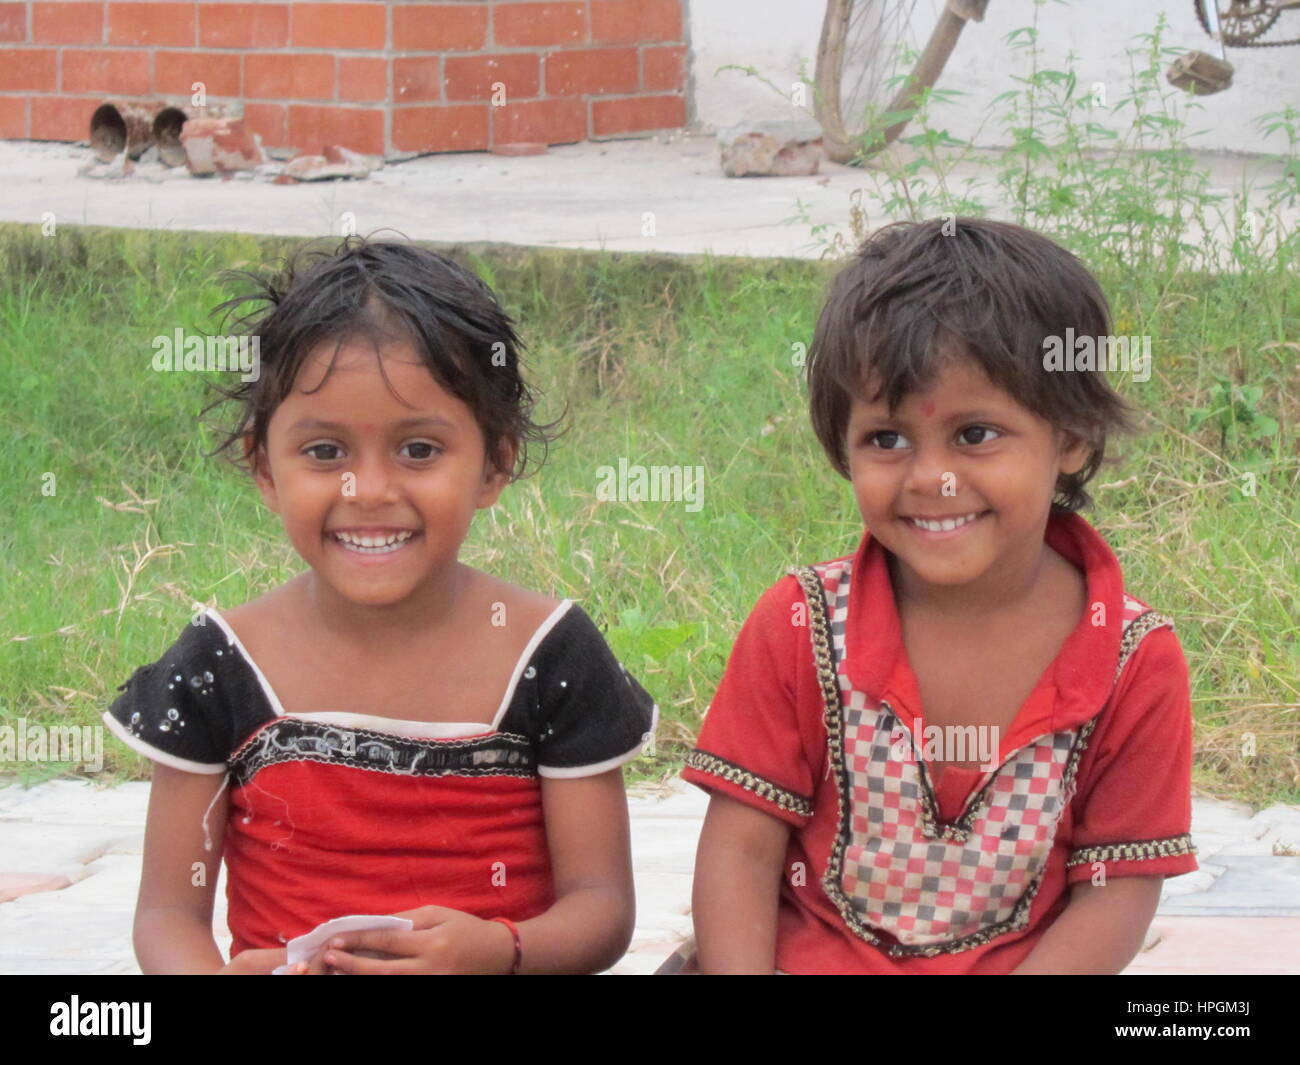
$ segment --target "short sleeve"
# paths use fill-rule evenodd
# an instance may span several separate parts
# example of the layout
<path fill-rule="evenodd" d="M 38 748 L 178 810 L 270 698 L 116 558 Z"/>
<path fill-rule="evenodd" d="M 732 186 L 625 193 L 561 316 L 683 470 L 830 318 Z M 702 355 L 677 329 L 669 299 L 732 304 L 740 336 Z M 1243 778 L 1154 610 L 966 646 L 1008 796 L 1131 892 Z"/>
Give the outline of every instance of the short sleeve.
<path fill-rule="evenodd" d="M 1107 876 L 1175 876 L 1198 869 L 1191 837 L 1191 790 L 1192 724 L 1187 664 L 1173 630 L 1159 627 L 1146 635 L 1131 658 L 1082 758 L 1074 803 L 1075 827 L 1067 870 L 1070 883 L 1091 879 L 1095 863 L 1102 862 Z"/>
<path fill-rule="evenodd" d="M 107 727 L 125 744 L 154 761 L 182 771 L 206 774 L 225 773 L 234 740 L 230 703 L 241 698 L 240 688 L 246 685 L 238 673 L 239 662 L 221 627 L 208 615 L 201 615 L 201 622 L 189 624 L 174 645 L 156 662 L 139 668 L 118 690 L 122 693 L 102 716 Z"/>
<path fill-rule="evenodd" d="M 657 727 L 658 709 L 653 699 L 618 661 L 592 619 L 575 604 L 571 605 L 530 661 L 537 693 L 537 742 L 539 775 L 551 778 L 572 778 L 590 776 L 609 771 L 636 757 L 651 740 Z"/>
<path fill-rule="evenodd" d="M 695 749 L 688 758 L 682 778 L 704 789 L 717 792 L 801 828 L 813 815 L 814 773 L 807 754 L 799 713 L 800 693 L 805 687 L 798 663 L 812 663 L 806 601 L 798 581 L 790 576 L 769 589 L 759 600 L 736 638 L 724 675 L 707 714 Z"/>

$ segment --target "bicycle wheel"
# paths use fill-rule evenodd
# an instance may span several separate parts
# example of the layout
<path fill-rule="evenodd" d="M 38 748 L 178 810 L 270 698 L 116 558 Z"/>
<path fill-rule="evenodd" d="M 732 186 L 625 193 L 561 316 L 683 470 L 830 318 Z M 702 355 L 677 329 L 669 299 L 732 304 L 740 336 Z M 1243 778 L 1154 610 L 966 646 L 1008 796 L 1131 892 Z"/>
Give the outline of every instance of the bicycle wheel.
<path fill-rule="evenodd" d="M 841 164 L 862 160 L 894 141 L 908 124 L 896 116 L 912 107 L 921 93 L 935 84 L 967 20 L 953 13 L 941 0 L 828 0 L 818 50 L 815 77 L 814 113 L 822 127 L 827 155 Z M 967 7 L 981 15 L 983 6 L 978 0 Z"/>
<path fill-rule="evenodd" d="M 1224 45 L 1231 47 L 1249 46 L 1270 29 L 1280 16 L 1280 11 L 1266 0 L 1217 0 L 1217 9 Z M 1206 5 L 1212 0 L 1194 0 L 1195 13 L 1207 35 L 1211 32 L 1209 22 L 1206 16 Z"/>

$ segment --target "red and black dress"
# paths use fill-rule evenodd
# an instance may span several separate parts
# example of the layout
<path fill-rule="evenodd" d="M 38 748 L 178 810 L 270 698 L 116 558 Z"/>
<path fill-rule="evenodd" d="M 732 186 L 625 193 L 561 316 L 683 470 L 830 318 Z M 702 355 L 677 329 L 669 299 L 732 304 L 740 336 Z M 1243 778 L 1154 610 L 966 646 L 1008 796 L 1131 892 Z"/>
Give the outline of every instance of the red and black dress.
<path fill-rule="evenodd" d="M 224 839 L 232 955 L 249 948 L 274 948 L 331 918 L 354 913 L 390 914 L 429 904 L 455 908 L 482 918 L 503 916 L 520 922 L 544 912 L 554 901 L 539 778 L 584 777 L 610 770 L 637 756 L 658 722 L 654 701 L 617 661 L 593 621 L 567 599 L 539 626 L 519 659 L 493 723 L 417 722 L 353 713 L 287 714 L 256 664 L 215 609 L 201 616 L 157 662 L 135 671 L 103 720 L 130 747 L 171 768 L 197 773 L 229 774 L 230 804 Z"/>

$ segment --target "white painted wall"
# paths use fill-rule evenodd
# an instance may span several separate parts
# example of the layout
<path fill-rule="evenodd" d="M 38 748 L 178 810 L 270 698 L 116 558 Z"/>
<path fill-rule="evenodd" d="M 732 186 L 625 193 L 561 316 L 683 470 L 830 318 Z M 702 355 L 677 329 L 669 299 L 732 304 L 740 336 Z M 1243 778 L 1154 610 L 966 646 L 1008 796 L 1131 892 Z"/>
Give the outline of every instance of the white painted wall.
<path fill-rule="evenodd" d="M 799 78 L 802 63 L 811 79 L 825 0 L 688 0 L 696 126 L 711 131 L 745 120 L 795 117 L 800 112 L 789 103 L 790 86 Z M 1130 84 L 1126 47 L 1137 46 L 1132 37 L 1152 30 L 1161 11 L 1168 19 L 1167 45 L 1183 50 L 1197 49 L 1217 55 L 1217 46 L 1201 31 L 1190 0 L 1074 0 L 1066 5 L 1049 3 L 1039 11 L 1044 64 L 1063 69 L 1071 49 L 1077 56 L 1075 68 L 1084 86 L 1101 81 L 1112 106 Z M 1027 60 L 1003 41 L 1011 30 L 1031 24 L 1035 8 L 1030 0 L 991 0 L 984 22 L 968 24 L 938 86 L 969 92 L 960 104 L 936 107 L 934 123 L 962 140 L 974 138 L 983 147 L 1007 142 L 995 119 L 985 122 L 990 103 L 1001 93 L 1017 87 L 1012 75 L 1027 72 Z M 1232 88 L 1196 101 L 1204 110 L 1191 113 L 1191 128 L 1207 131 L 1193 145 L 1204 150 L 1266 153 L 1283 150 L 1278 134 L 1266 141 L 1253 119 L 1289 104 L 1300 110 L 1300 45 L 1274 49 L 1228 49 L 1228 58 L 1237 70 Z M 1285 12 L 1268 37 L 1300 37 L 1300 11 Z M 786 94 L 784 98 L 752 76 L 717 68 L 730 64 L 753 66 Z M 940 0 L 918 0 L 917 12 L 938 9 Z"/>

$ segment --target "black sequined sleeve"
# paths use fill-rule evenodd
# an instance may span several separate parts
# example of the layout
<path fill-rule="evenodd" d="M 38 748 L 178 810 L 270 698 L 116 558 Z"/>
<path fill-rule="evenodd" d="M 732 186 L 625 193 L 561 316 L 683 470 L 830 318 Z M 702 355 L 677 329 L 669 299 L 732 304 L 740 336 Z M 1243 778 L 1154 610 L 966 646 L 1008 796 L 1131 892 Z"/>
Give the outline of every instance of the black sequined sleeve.
<path fill-rule="evenodd" d="M 653 699 L 617 660 L 592 619 L 574 604 L 532 658 L 537 688 L 539 773 L 544 777 L 583 777 L 605 772 L 635 758 L 653 736 L 657 721 L 657 707 Z"/>
<path fill-rule="evenodd" d="M 200 624 L 189 624 L 174 645 L 154 663 L 139 668 L 119 690 L 121 694 L 102 717 L 107 726 L 124 743 L 150 759 L 183 771 L 213 774 L 224 772 L 238 732 L 231 707 L 246 704 L 248 681 L 240 669 L 240 659 L 220 626 L 209 615 L 201 615 Z"/>

